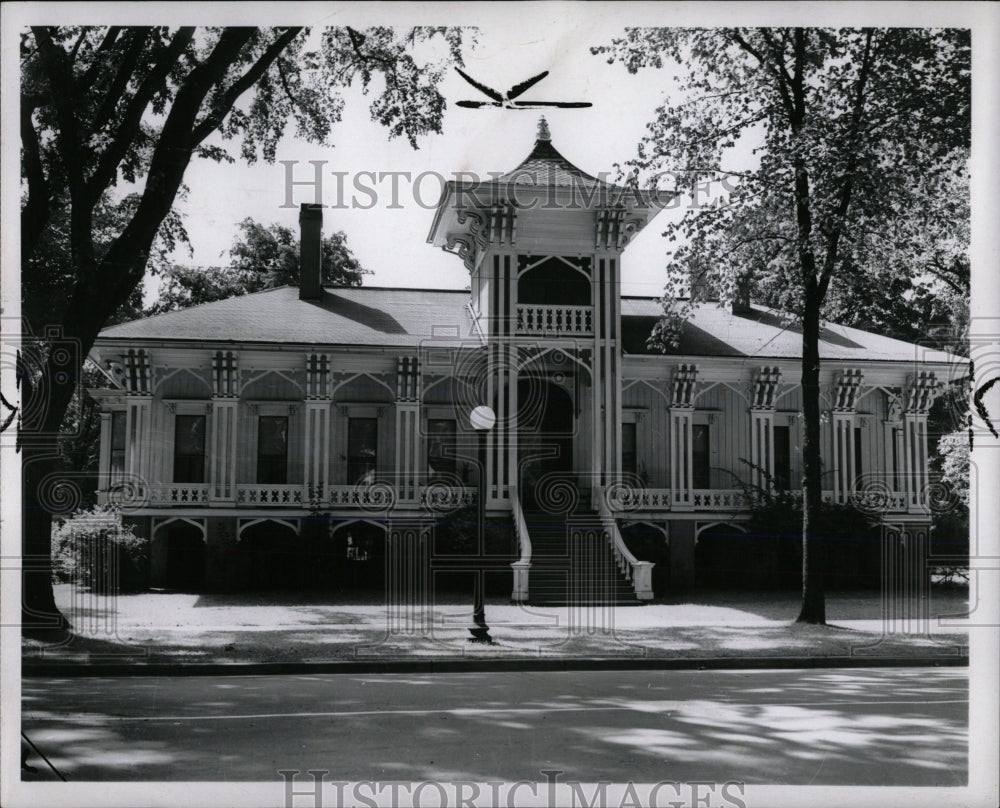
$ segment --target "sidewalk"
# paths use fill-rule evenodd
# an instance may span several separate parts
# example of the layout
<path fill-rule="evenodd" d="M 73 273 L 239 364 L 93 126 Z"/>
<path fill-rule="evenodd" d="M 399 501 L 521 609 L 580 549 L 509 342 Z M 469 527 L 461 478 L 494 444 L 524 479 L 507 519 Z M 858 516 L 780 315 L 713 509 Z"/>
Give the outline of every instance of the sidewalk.
<path fill-rule="evenodd" d="M 74 626 L 74 633 L 60 644 L 25 639 L 22 650 L 26 673 L 69 664 L 82 666 L 156 664 L 209 665 L 504 660 L 737 660 L 900 658 L 953 662 L 967 654 L 966 591 L 948 588 L 933 588 L 930 600 L 903 622 L 882 620 L 884 609 L 878 592 L 830 593 L 827 597 L 827 627 L 794 624 L 799 604 L 796 593 L 705 592 L 676 603 L 660 602 L 639 607 L 541 607 L 513 605 L 505 601 L 487 601 L 486 616 L 495 645 L 468 643 L 471 607 L 455 597 L 421 611 L 409 605 L 389 609 L 373 595 L 351 596 L 351 604 L 321 592 L 279 592 L 224 594 L 151 593 L 113 597 L 101 596 L 62 585 L 56 587 L 56 601 Z"/>

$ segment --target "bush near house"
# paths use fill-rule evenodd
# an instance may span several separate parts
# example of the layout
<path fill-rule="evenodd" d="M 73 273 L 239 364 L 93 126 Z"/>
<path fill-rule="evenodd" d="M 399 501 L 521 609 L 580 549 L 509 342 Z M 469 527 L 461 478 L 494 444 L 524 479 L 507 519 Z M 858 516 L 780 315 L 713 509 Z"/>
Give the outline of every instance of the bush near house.
<path fill-rule="evenodd" d="M 746 524 L 748 551 L 745 555 L 745 583 L 750 586 L 794 588 L 802 585 L 802 532 L 803 504 L 801 491 L 777 491 L 752 484 L 740 483 L 750 508 L 750 519 Z M 827 587 L 841 589 L 870 588 L 880 586 L 881 574 L 882 529 L 877 515 L 860 509 L 851 503 L 841 504 L 823 503 L 816 535 L 823 538 L 826 552 L 825 583 Z"/>
<path fill-rule="evenodd" d="M 98 506 L 90 509 L 79 510 L 56 525 L 52 532 L 53 577 L 56 581 L 74 583 L 103 594 L 141 591 L 147 588 L 149 559 L 147 540 L 134 534 L 132 525 L 123 524 L 120 511 L 112 506 Z"/>

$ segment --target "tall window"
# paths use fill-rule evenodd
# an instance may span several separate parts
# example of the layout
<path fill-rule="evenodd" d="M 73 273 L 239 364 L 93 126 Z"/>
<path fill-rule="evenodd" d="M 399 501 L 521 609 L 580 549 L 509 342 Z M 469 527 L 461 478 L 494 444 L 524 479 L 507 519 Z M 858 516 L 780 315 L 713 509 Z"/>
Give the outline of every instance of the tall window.
<path fill-rule="evenodd" d="M 174 482 L 183 483 L 204 483 L 205 477 L 206 415 L 176 415 L 175 426 L 174 457 Z"/>
<path fill-rule="evenodd" d="M 111 414 L 110 461 L 110 481 L 114 483 L 120 481 L 125 472 L 126 440 L 126 411 L 116 411 Z"/>
<path fill-rule="evenodd" d="M 428 474 L 432 478 L 443 476 L 452 476 L 456 474 L 457 462 L 454 453 L 456 443 L 457 429 L 456 421 L 452 419 L 428 419 Z"/>
<path fill-rule="evenodd" d="M 710 476 L 710 428 L 708 424 L 692 424 L 692 465 L 693 489 L 707 489 L 711 487 Z"/>
<path fill-rule="evenodd" d="M 348 462 L 347 477 L 350 484 L 373 481 L 376 469 L 377 443 L 377 418 L 350 418 L 348 424 Z"/>
<path fill-rule="evenodd" d="M 892 475 L 893 491 L 898 492 L 902 489 L 901 466 L 903 455 L 901 449 L 901 438 L 902 434 L 901 429 L 894 426 L 891 430 L 891 462 L 892 466 L 891 471 Z"/>
<path fill-rule="evenodd" d="M 257 467 L 257 482 L 263 484 L 283 484 L 287 483 L 288 418 L 284 416 L 261 416 L 258 420 Z"/>
<path fill-rule="evenodd" d="M 626 475 L 637 475 L 637 469 L 636 423 L 625 422 L 621 424 L 622 456 L 622 472 Z"/>
<path fill-rule="evenodd" d="M 774 463 L 773 470 L 774 483 L 776 491 L 789 491 L 791 484 L 791 455 L 790 428 L 786 426 L 773 426 Z"/>

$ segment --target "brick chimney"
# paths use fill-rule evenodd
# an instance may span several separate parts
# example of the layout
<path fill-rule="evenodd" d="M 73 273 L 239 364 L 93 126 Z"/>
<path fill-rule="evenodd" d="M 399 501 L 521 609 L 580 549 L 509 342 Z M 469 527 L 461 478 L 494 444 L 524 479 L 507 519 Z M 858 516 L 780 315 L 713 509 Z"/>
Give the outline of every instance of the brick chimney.
<path fill-rule="evenodd" d="M 300 225 L 300 262 L 299 297 L 303 300 L 319 300 L 322 296 L 322 268 L 321 255 L 322 205 L 305 203 L 300 205 L 299 221 Z"/>
<path fill-rule="evenodd" d="M 735 293 L 732 302 L 732 314 L 748 314 L 752 311 L 750 303 L 750 278 L 747 274 L 737 279 Z"/>

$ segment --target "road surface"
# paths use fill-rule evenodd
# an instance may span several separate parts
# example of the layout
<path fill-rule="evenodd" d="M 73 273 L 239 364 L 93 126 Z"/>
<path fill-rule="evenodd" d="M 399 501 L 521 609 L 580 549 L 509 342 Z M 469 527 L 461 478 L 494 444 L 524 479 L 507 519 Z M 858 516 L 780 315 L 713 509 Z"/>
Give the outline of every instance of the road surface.
<path fill-rule="evenodd" d="M 879 669 L 539 672 L 24 679 L 22 729 L 68 780 L 280 781 L 279 769 L 323 769 L 331 780 L 546 780 L 542 770 L 557 771 L 563 780 L 656 782 L 665 780 L 817 785 L 827 784 L 957 786 L 967 783 L 968 670 L 961 668 L 889 668 Z M 56 779 L 34 755 L 38 773 L 24 779 Z"/>

